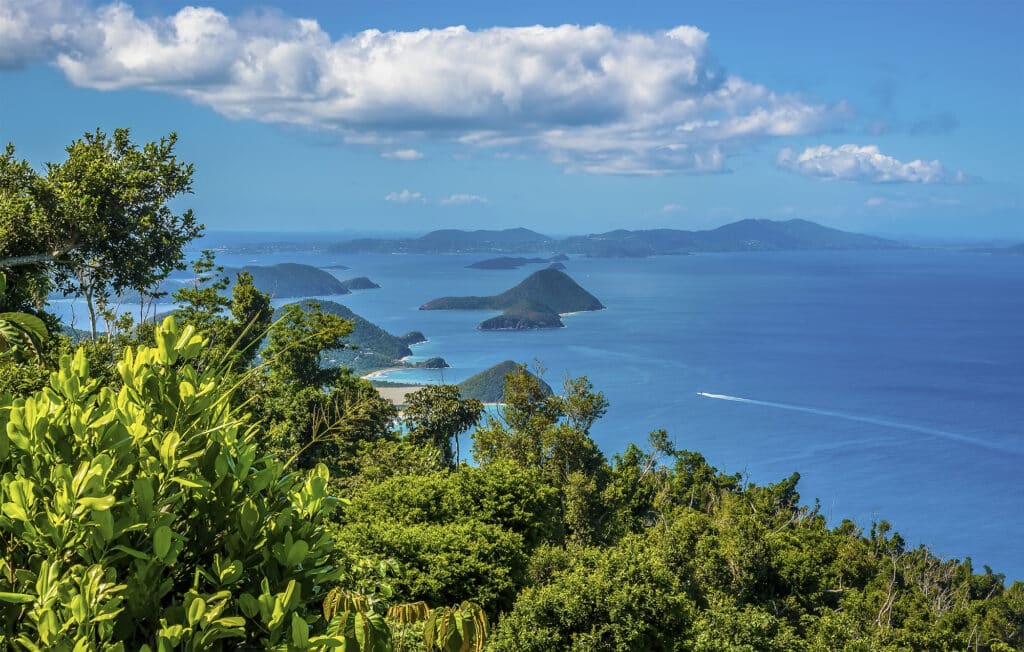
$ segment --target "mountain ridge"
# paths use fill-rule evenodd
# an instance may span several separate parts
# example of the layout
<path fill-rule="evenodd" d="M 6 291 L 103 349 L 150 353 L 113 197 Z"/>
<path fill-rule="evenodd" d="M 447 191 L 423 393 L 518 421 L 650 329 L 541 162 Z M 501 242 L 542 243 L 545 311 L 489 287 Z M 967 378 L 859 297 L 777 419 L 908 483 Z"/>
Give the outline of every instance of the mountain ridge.
<path fill-rule="evenodd" d="M 706 230 L 654 229 L 629 230 L 619 229 L 606 232 L 555 238 L 524 228 L 467 231 L 451 229 L 433 231 L 417 238 L 393 239 L 359 239 L 339 242 L 327 248 L 334 253 L 417 253 L 430 254 L 453 253 L 523 253 L 552 252 L 560 255 L 573 254 L 595 257 L 641 257 L 653 255 L 674 255 L 698 252 L 800 250 L 888 249 L 905 248 L 902 243 L 874 236 L 835 229 L 805 219 L 776 220 L 749 218 Z"/>

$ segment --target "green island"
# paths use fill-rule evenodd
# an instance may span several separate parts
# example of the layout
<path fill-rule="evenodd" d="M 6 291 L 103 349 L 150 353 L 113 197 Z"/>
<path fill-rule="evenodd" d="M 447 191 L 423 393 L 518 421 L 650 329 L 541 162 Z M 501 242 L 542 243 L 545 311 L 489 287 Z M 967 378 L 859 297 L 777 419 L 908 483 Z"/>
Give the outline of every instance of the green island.
<path fill-rule="evenodd" d="M 499 403 L 503 402 L 507 375 L 517 373 L 529 374 L 547 396 L 553 395 L 553 391 L 549 385 L 541 379 L 527 370 L 525 366 L 511 360 L 507 360 L 490 367 L 468 378 L 457 385 L 462 397 L 476 399 L 484 403 Z"/>
<path fill-rule="evenodd" d="M 240 272 L 245 272 L 251 275 L 255 286 L 275 298 L 291 298 L 330 295 L 342 295 L 350 293 L 349 287 L 326 271 L 310 265 L 295 263 L 281 263 L 273 265 L 265 266 L 248 265 L 238 269 L 225 267 L 224 275 L 231 280 Z"/>
<path fill-rule="evenodd" d="M 326 362 L 364 325 L 341 304 L 289 303 L 275 320 L 269 297 L 243 272 L 230 289 L 219 281 L 178 289 L 176 314 L 158 323 L 110 313 L 102 300 L 116 290 L 154 294 L 171 271 L 185 267 L 185 249 L 204 229 L 176 200 L 192 191 L 192 166 L 177 158 L 175 134 L 140 146 L 122 128 L 109 135 L 97 129 L 71 144 L 65 158 L 37 170 L 9 145 L 0 158 L 0 648 L 14 650 L 368 650 L 376 652 L 719 651 L 884 652 L 957 650 L 1024 651 L 1024 584 L 965 559 L 940 559 L 926 546 L 911 547 L 890 523 L 826 518 L 818 502 L 799 494 L 799 473 L 762 485 L 719 470 L 662 431 L 632 433 L 634 443 L 608 456 L 590 433 L 610 405 L 585 376 L 566 378 L 555 393 L 518 365 L 504 374 L 501 409 L 492 414 L 451 384 L 425 387 L 408 394 L 402 414 L 366 380 Z M 44 301 L 54 286 L 81 298 L 90 316 L 89 331 L 79 342 L 63 335 Z M 212 254 L 194 263 L 198 277 L 214 274 Z M 572 292 L 582 305 L 601 306 L 592 296 Z"/>
<path fill-rule="evenodd" d="M 581 287 L 570 277 L 562 271 L 551 269 L 543 269 L 532 274 L 514 287 L 498 295 L 483 297 L 445 297 L 432 300 L 420 306 L 420 310 L 502 310 L 502 315 L 484 321 L 478 327 L 483 330 L 520 330 L 564 327 L 559 315 L 574 312 L 602 310 L 604 307 L 599 300 Z"/>

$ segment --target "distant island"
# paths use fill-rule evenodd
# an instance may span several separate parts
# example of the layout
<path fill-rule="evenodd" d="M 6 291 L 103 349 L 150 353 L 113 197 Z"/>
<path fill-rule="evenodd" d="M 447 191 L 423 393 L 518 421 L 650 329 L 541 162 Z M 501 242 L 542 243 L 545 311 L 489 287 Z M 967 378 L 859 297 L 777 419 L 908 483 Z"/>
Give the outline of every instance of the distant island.
<path fill-rule="evenodd" d="M 241 268 L 224 268 L 224 274 L 233 281 L 238 272 L 244 271 L 252 274 L 254 286 L 267 293 L 273 298 L 290 298 L 349 294 L 350 290 L 340 281 L 328 272 L 310 265 L 294 263 L 282 263 L 268 266 L 245 266 Z"/>
<path fill-rule="evenodd" d="M 530 264 L 542 264 L 550 261 L 544 258 L 503 257 L 497 257 L 480 261 L 467 265 L 466 268 L 475 269 L 515 269 Z"/>
<path fill-rule="evenodd" d="M 1000 254 L 1024 255 L 1024 244 L 1012 245 L 1014 246 L 1004 247 L 974 248 L 965 250 L 965 251 L 975 253 Z"/>
<path fill-rule="evenodd" d="M 341 285 L 350 291 L 356 290 L 379 289 L 381 286 L 371 280 L 367 277 L 356 277 L 354 278 L 341 281 Z"/>
<path fill-rule="evenodd" d="M 353 331 L 346 339 L 346 348 L 330 351 L 327 355 L 333 364 L 347 367 L 357 374 L 362 374 L 386 368 L 403 366 L 414 367 L 439 368 L 448 367 L 447 363 L 441 358 L 432 358 L 422 362 L 409 364 L 403 362 L 403 358 L 414 354 L 407 344 L 425 340 L 408 336 L 417 335 L 422 338 L 422 333 L 411 333 L 400 338 L 393 335 L 354 312 L 346 306 L 332 301 L 318 301 L 322 312 L 339 316 L 354 323 Z M 306 301 L 300 303 L 307 305 L 313 302 Z"/>
<path fill-rule="evenodd" d="M 504 314 L 482 322 L 478 328 L 485 330 L 520 330 L 563 327 L 560 315 L 573 312 L 601 310 L 605 308 L 598 299 L 578 285 L 570 276 L 558 270 L 544 269 L 532 274 L 516 286 L 498 295 L 482 297 L 475 296 L 461 297 L 444 297 L 432 300 L 420 306 L 420 310 L 501 310 Z"/>
<path fill-rule="evenodd" d="M 330 251 L 340 253 L 413 253 L 430 254 L 483 252 L 501 254 L 549 252 L 563 257 L 572 254 L 594 257 L 639 257 L 700 252 L 815 250 L 869 250 L 905 248 L 903 244 L 882 238 L 843 231 L 800 219 L 777 221 L 762 219 L 745 219 L 710 230 L 694 231 L 670 229 L 636 230 L 621 230 L 557 239 L 523 228 L 500 230 L 438 230 L 417 238 L 399 239 L 359 239 L 340 242 L 329 246 Z"/>
<path fill-rule="evenodd" d="M 504 388 L 507 375 L 517 370 L 521 365 L 511 360 L 506 360 L 468 378 L 457 385 L 463 398 L 474 398 L 485 403 L 501 403 L 504 399 Z M 552 388 L 542 380 L 540 380 L 541 387 L 545 394 L 550 396 L 553 392 Z"/>

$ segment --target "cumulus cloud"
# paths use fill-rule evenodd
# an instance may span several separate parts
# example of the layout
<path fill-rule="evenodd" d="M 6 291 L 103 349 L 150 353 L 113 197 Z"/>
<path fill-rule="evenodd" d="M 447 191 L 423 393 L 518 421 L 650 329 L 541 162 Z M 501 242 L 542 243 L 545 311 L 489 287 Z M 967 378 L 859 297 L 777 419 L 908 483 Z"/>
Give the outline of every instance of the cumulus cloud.
<path fill-rule="evenodd" d="M 460 193 L 456 193 L 440 200 L 440 205 L 462 205 L 478 203 L 477 204 L 487 203 L 487 199 L 479 195 Z"/>
<path fill-rule="evenodd" d="M 408 161 L 418 160 L 424 157 L 423 153 L 415 149 L 401 149 L 383 152 L 381 155 L 383 158 L 395 160 Z"/>
<path fill-rule="evenodd" d="M 99 34 L 91 17 L 83 6 L 73 0 L 0 0 L 0 69 L 20 67 L 34 62 L 50 60 L 61 51 L 73 51 L 85 48 L 94 49 L 98 44 Z"/>
<path fill-rule="evenodd" d="M 807 148 L 800 154 L 789 148 L 781 149 L 776 160 L 780 166 L 803 174 L 822 178 L 875 183 L 895 183 L 950 184 L 967 183 L 968 177 L 962 172 L 947 172 L 939 161 L 914 160 L 909 162 L 903 162 L 883 153 L 874 145 L 845 144 L 838 147 L 822 145 Z"/>
<path fill-rule="evenodd" d="M 717 173 L 726 170 L 726 158 L 756 139 L 809 134 L 828 129 L 849 112 L 845 105 L 816 103 L 745 80 L 714 63 L 707 33 L 689 25 L 656 32 L 622 31 L 602 25 L 471 29 L 461 26 L 403 32 L 370 30 L 334 39 L 316 21 L 276 15 L 235 19 L 209 7 L 187 7 L 169 16 L 139 17 L 129 5 L 117 2 L 92 9 L 77 3 L 72 11 L 14 11 L 15 0 L 0 0 L 0 37 L 16 32 L 34 35 L 14 51 L 30 52 L 34 42 L 76 85 L 105 90 L 135 88 L 177 94 L 233 118 L 338 131 L 344 142 L 388 142 L 395 138 L 440 138 L 478 147 L 540 151 L 572 172 L 615 174 Z M 8 55 L 7 65 L 17 65 L 25 56 Z M 26 0 L 44 8 L 56 4 Z"/>
<path fill-rule="evenodd" d="M 415 191 L 411 191 L 407 189 L 403 189 L 401 192 L 392 192 L 387 194 L 384 199 L 390 202 L 404 203 L 417 202 L 426 202 L 425 198 L 422 193 Z"/>

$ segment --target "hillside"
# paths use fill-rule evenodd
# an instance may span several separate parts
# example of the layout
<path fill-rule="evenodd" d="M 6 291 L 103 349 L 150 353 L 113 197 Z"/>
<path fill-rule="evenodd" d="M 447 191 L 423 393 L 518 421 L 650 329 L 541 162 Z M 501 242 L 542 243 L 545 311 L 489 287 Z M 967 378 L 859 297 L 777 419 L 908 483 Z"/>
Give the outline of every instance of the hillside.
<path fill-rule="evenodd" d="M 354 323 L 353 331 L 346 340 L 347 344 L 356 347 L 330 351 L 328 357 L 335 364 L 348 367 L 358 374 L 401 364 L 401 358 L 412 354 L 411 350 L 401 339 L 390 334 L 383 329 L 355 313 L 342 304 L 330 301 L 319 301 L 322 312 L 339 316 Z"/>
<path fill-rule="evenodd" d="M 240 268 L 225 268 L 224 274 L 233 281 L 238 272 L 244 271 L 252 274 L 254 285 L 260 290 L 270 294 L 272 298 L 288 298 L 346 294 L 350 293 L 343 283 L 329 273 L 313 266 L 295 263 L 282 263 L 269 266 L 247 266 Z"/>
<path fill-rule="evenodd" d="M 673 229 L 631 230 L 620 229 L 607 232 L 554 239 L 526 229 L 510 229 L 502 231 L 473 231 L 447 230 L 435 231 L 419 238 L 390 240 L 384 239 L 366 239 L 341 242 L 329 247 L 332 251 L 349 253 L 356 252 L 418 253 L 430 254 L 464 252 L 519 253 L 557 252 L 557 256 L 549 260 L 557 261 L 567 254 L 579 254 L 592 257 L 641 257 L 655 255 L 735 251 L 889 249 L 905 247 L 900 243 L 872 236 L 838 230 L 802 219 L 779 221 L 763 219 L 745 219 L 710 230 L 694 231 Z"/>
<path fill-rule="evenodd" d="M 503 316 L 487 320 L 480 325 L 481 330 L 554 328 L 563 326 L 558 315 L 573 312 L 600 310 L 605 308 L 598 299 L 581 287 L 565 273 L 555 269 L 544 269 L 532 274 L 516 286 L 498 295 L 486 297 L 444 297 L 430 301 L 420 306 L 420 310 L 502 310 Z"/>
<path fill-rule="evenodd" d="M 485 403 L 499 403 L 503 401 L 506 376 L 518 368 L 519 364 L 511 360 L 506 360 L 470 377 L 458 384 L 461 396 L 465 398 L 474 398 Z M 538 378 L 542 388 L 547 396 L 553 393 L 551 386 L 546 383 Z"/>

